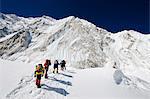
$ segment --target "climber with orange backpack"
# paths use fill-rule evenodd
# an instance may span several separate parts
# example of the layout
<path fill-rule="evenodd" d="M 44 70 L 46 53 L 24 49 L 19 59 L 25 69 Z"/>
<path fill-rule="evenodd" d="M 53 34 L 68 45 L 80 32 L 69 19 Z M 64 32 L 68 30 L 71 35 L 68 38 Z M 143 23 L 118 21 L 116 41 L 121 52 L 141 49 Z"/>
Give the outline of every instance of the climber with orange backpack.
<path fill-rule="evenodd" d="M 45 72 L 45 78 L 49 78 L 48 77 L 47 73 L 50 65 L 51 65 L 51 61 L 47 59 L 46 60 L 44 64 Z"/>

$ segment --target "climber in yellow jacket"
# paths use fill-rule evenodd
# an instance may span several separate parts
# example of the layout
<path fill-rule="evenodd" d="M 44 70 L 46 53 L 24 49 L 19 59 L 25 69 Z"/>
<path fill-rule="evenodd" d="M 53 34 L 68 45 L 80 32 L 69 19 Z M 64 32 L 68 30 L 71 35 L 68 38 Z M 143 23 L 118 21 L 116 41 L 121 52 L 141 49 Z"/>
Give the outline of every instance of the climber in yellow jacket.
<path fill-rule="evenodd" d="M 34 77 L 36 77 L 36 82 L 37 88 L 41 88 L 41 83 L 40 85 L 41 80 L 41 76 L 42 77 L 44 73 L 44 69 L 42 65 L 43 64 L 38 64 L 36 67 L 36 69 L 34 73 Z"/>

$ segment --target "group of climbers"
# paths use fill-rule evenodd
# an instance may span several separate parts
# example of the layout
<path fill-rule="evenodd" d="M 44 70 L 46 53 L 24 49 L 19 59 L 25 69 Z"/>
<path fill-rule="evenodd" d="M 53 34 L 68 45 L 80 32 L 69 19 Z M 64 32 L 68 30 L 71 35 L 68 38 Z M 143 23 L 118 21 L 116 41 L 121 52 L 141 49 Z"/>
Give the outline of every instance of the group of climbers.
<path fill-rule="evenodd" d="M 44 66 L 41 64 L 36 65 L 36 69 L 34 73 L 34 77 L 36 77 L 36 84 L 39 89 L 41 86 L 40 81 L 41 83 L 41 77 L 45 76 L 43 77 L 48 78 L 48 73 L 49 67 L 51 64 L 51 60 L 46 59 L 45 64 L 44 62 Z M 55 60 L 54 63 L 53 69 L 53 73 L 58 73 L 58 65 L 61 65 L 61 70 L 66 70 L 66 68 L 65 64 L 66 64 L 65 60 L 62 60 L 59 64 L 58 60 Z"/>

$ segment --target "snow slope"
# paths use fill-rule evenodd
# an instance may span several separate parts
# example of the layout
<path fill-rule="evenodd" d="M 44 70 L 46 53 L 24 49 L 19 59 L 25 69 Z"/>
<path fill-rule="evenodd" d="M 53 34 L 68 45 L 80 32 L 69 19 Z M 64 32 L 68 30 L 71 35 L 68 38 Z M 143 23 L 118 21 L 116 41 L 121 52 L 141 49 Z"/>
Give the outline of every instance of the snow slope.
<path fill-rule="evenodd" d="M 1 82 L 0 91 L 0 95 L 2 99 L 65 99 L 63 98 L 70 99 L 85 99 L 83 98 L 90 99 L 97 99 L 101 98 L 106 99 L 148 99 L 150 96 L 149 92 L 136 89 L 134 87 L 128 86 L 124 83 L 127 81 L 123 78 L 125 77 L 120 78 L 121 74 L 119 78 L 117 76 L 120 74 L 114 75 L 116 70 L 116 69 L 112 68 L 111 66 L 111 62 L 107 64 L 102 68 L 86 69 L 82 70 L 68 67 L 66 71 L 59 71 L 59 74 L 53 74 L 52 72 L 52 68 L 50 68 L 50 70 L 48 74 L 48 79 L 46 79 L 42 78 L 42 88 L 38 89 L 36 87 L 35 83 L 35 79 L 32 74 L 31 71 L 33 70 L 33 66 L 32 66 L 28 64 L 24 64 L 20 62 L 13 62 L 1 60 L 1 64 L 3 61 L 3 67 L 1 67 L 2 73 L 9 74 L 8 78 L 0 76 L 0 79 L 4 82 Z M 116 84 L 115 80 L 120 80 L 118 79 L 122 79 L 123 80 L 119 83 L 121 84 Z M 10 65 L 9 67 L 10 63 L 13 68 L 12 67 L 9 71 Z M 18 70 L 18 71 L 12 70 L 14 69 Z M 20 68 L 22 69 L 17 69 Z"/>
<path fill-rule="evenodd" d="M 9 91 L 13 90 L 17 85 L 22 78 L 22 77 L 27 76 L 27 77 L 32 75 L 33 69 L 34 71 L 34 66 L 30 65 L 31 64 L 26 64 L 22 62 L 17 61 L 15 62 L 8 61 L 0 59 L 0 99 L 4 99 L 5 95 L 9 93 Z"/>
<path fill-rule="evenodd" d="M 76 75 L 73 81 L 73 86 L 70 90 L 71 94 L 69 94 L 69 99 L 101 99 L 99 98 L 106 99 L 148 99 L 150 96 L 150 94 L 149 93 L 141 92 L 138 90 L 131 87 L 128 87 L 123 83 L 127 80 L 122 80 L 122 82 L 119 82 L 121 83 L 117 85 L 115 81 L 115 80 L 124 79 L 124 77 L 120 78 L 115 76 L 122 76 L 118 73 L 116 74 L 118 75 L 114 75 L 116 72 L 117 71 L 110 66 L 112 64 L 108 64 L 103 68 L 98 68 L 82 70 L 79 70 Z M 112 76 L 113 74 L 114 76 Z"/>
<path fill-rule="evenodd" d="M 133 82 L 131 83 L 136 83 L 136 85 L 133 85 L 139 88 L 141 88 L 149 90 L 150 88 L 150 83 L 149 85 L 150 79 L 150 77 L 148 76 L 146 76 L 150 74 L 150 53 L 150 46 L 149 35 L 144 35 L 134 31 L 124 31 L 114 34 L 112 34 L 109 38 L 105 38 L 107 39 L 107 44 L 109 45 L 106 45 L 103 47 L 105 52 L 109 58 L 113 61 L 114 61 L 115 67 L 121 70 L 124 74 L 128 76 L 128 78 Z"/>

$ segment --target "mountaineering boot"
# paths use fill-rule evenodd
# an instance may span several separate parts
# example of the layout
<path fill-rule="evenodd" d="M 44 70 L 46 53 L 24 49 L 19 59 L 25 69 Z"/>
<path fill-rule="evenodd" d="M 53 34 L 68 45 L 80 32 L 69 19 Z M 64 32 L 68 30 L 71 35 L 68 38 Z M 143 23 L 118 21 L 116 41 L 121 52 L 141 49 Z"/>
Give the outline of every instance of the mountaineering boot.
<path fill-rule="evenodd" d="M 39 86 L 38 84 L 37 88 L 41 88 L 40 84 Z"/>
<path fill-rule="evenodd" d="M 48 78 L 47 72 L 45 75 L 45 78 Z"/>
<path fill-rule="evenodd" d="M 48 78 L 48 76 L 45 76 L 45 78 Z"/>

